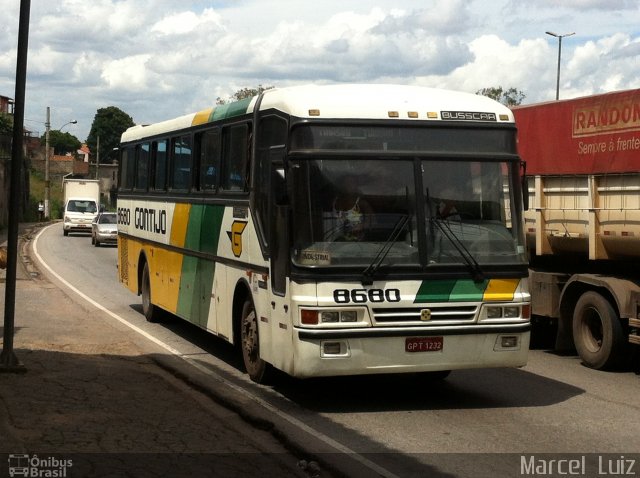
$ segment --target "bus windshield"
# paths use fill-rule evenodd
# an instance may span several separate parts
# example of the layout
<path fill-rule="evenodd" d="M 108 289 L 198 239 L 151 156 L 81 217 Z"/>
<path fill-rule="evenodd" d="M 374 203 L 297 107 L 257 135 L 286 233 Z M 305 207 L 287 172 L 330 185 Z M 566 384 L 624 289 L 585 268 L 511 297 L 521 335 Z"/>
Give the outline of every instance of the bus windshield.
<path fill-rule="evenodd" d="M 306 267 L 356 266 L 366 268 L 378 260 L 381 267 L 422 268 L 437 265 L 486 265 L 524 263 L 525 259 L 520 219 L 510 217 L 514 208 L 513 181 L 517 174 L 516 165 L 502 161 L 481 161 L 454 159 L 395 158 L 391 159 L 358 159 L 345 158 L 307 159 L 295 162 L 292 169 L 295 188 L 293 236 L 294 240 L 293 260 L 296 265 Z"/>

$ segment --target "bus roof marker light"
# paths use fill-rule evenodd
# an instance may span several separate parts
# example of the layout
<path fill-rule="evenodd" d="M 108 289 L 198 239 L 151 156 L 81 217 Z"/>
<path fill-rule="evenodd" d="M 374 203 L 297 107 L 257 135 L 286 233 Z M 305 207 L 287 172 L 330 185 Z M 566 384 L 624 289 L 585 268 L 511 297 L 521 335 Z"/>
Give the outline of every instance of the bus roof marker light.
<path fill-rule="evenodd" d="M 418 118 L 418 112 L 413 111 L 409 111 L 408 113 L 408 117 L 411 118 Z"/>
<path fill-rule="evenodd" d="M 389 111 L 388 114 L 389 118 L 399 118 L 399 114 L 398 111 Z"/>
<path fill-rule="evenodd" d="M 432 119 L 438 119 L 438 113 L 436 112 L 427 112 L 427 118 Z"/>
<path fill-rule="evenodd" d="M 500 114 L 499 117 L 500 120 L 503 121 L 507 121 L 509 120 L 509 116 L 506 114 Z"/>
<path fill-rule="evenodd" d="M 309 112 L 309 116 L 320 116 L 320 110 L 318 109 L 309 109 L 308 114 Z"/>

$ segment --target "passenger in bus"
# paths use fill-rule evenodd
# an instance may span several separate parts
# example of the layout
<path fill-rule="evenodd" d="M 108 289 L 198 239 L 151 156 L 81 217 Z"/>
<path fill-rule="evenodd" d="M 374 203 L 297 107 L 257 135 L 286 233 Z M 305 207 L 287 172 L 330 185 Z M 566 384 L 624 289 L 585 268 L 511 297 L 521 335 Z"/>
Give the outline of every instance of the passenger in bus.
<path fill-rule="evenodd" d="M 337 241 L 359 241 L 363 240 L 367 230 L 371 225 L 373 214 L 372 210 L 366 199 L 362 198 L 359 192 L 357 177 L 354 175 L 343 176 L 339 184 L 338 194 L 334 198 L 331 207 L 331 226 L 327 234 L 327 239 Z"/>

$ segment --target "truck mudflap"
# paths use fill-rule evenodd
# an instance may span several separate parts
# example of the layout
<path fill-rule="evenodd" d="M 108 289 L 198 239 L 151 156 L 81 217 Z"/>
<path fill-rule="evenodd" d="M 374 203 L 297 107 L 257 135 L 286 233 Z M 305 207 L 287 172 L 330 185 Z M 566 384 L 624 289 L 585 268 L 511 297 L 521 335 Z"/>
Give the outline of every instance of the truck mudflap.
<path fill-rule="evenodd" d="M 635 310 L 633 317 L 629 317 L 629 343 L 636 345 L 640 345 L 640 293 L 636 291 L 632 291 L 630 295 L 629 300 L 632 304 Z"/>

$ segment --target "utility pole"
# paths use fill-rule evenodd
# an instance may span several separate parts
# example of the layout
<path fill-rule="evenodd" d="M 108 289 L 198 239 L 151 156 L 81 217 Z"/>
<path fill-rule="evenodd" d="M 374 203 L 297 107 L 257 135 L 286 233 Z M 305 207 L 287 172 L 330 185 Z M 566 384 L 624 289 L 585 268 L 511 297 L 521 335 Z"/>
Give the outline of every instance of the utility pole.
<path fill-rule="evenodd" d="M 98 134 L 97 138 L 96 155 L 96 166 L 95 179 L 99 179 L 99 171 L 100 151 L 100 137 Z"/>
<path fill-rule="evenodd" d="M 45 220 L 50 220 L 50 125 L 50 108 L 48 105 L 46 109 L 45 136 L 45 174 L 44 207 L 44 214 Z"/>
<path fill-rule="evenodd" d="M 50 112 L 50 107 L 47 106 L 46 112 L 45 133 L 45 169 L 44 212 L 45 221 L 50 219 L 50 164 L 51 160 L 50 149 L 50 133 L 51 129 Z M 77 124 L 77 120 L 73 120 L 66 123 L 58 129 L 59 132 L 66 126 L 70 124 Z"/>
<path fill-rule="evenodd" d="M 11 170 L 7 256 L 7 268 L 5 294 L 3 338 L 3 348 L 0 354 L 0 372 L 8 372 L 12 373 L 25 372 L 26 368 L 16 357 L 14 349 L 16 283 L 18 232 L 20 209 L 21 185 L 21 171 L 24 158 L 23 148 L 24 134 L 24 120 L 27 62 L 30 10 L 30 0 L 20 0 L 20 5 L 15 93 L 15 106 L 12 145 Z"/>

